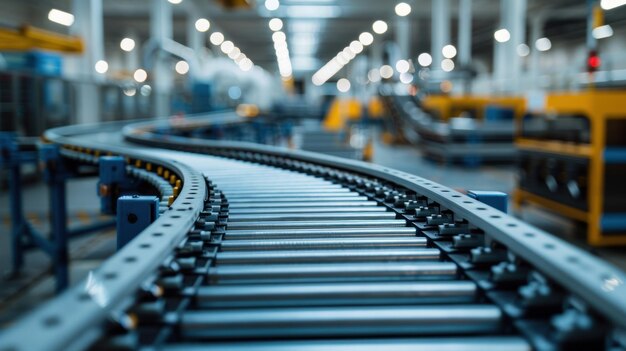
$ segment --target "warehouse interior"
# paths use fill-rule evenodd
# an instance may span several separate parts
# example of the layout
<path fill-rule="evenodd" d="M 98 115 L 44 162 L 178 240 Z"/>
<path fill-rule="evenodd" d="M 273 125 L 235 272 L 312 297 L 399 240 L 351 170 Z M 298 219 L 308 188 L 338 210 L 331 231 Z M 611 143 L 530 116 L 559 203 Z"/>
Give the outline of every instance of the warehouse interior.
<path fill-rule="evenodd" d="M 133 0 L 1 0 L 0 17 L 0 350 L 367 350 L 383 347 L 393 350 L 626 350 L 626 0 Z"/>

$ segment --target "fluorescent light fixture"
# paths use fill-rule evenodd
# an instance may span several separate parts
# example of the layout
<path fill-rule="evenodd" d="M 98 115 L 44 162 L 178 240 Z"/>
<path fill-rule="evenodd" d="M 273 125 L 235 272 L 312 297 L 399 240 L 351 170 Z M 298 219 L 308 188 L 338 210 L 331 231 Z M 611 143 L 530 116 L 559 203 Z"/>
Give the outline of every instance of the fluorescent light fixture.
<path fill-rule="evenodd" d="M 530 49 L 528 45 L 526 44 L 519 44 L 517 48 L 516 47 L 517 54 L 521 57 L 525 57 L 529 55 L 530 53 Z"/>
<path fill-rule="evenodd" d="M 266 0 L 265 2 L 265 6 L 267 10 L 272 11 L 276 10 L 279 8 L 280 4 L 278 0 Z"/>
<path fill-rule="evenodd" d="M 134 72 L 133 76 L 134 80 L 140 83 L 144 82 L 147 78 L 147 72 L 144 70 L 142 69 L 138 69 Z"/>
<path fill-rule="evenodd" d="M 353 53 L 358 54 L 362 52 L 364 48 L 362 44 L 359 41 L 355 40 L 356 41 L 352 41 L 349 46 L 350 49 Z"/>
<path fill-rule="evenodd" d="M 395 12 L 398 16 L 403 17 L 409 15 L 411 12 L 411 6 L 408 4 L 404 2 L 399 2 L 395 7 Z"/>
<path fill-rule="evenodd" d="M 335 18 L 341 16 L 341 8 L 338 6 L 329 6 L 325 5 L 321 6 L 303 5 L 296 6 L 286 6 L 286 13 L 288 17 L 301 18 Z"/>
<path fill-rule="evenodd" d="M 406 72 L 400 74 L 400 81 L 405 84 L 410 84 L 413 80 L 413 75 L 410 73 Z"/>
<path fill-rule="evenodd" d="M 543 52 L 546 51 L 550 50 L 552 45 L 550 39 L 544 37 L 536 40 L 535 45 L 536 49 Z"/>
<path fill-rule="evenodd" d="M 442 70 L 446 72 L 450 72 L 455 68 L 455 64 L 454 63 L 451 59 L 447 58 L 441 62 L 441 66 Z"/>
<path fill-rule="evenodd" d="M 272 38 L 274 42 L 281 42 L 286 41 L 286 36 L 284 32 L 280 31 L 273 33 Z"/>
<path fill-rule="evenodd" d="M 195 27 L 197 31 L 202 32 L 206 32 L 208 31 L 210 27 L 210 23 L 207 19 L 203 18 L 199 18 L 195 23 Z"/>
<path fill-rule="evenodd" d="M 604 26 L 600 26 L 593 29 L 592 34 L 595 39 L 602 39 L 607 38 L 613 36 L 614 32 L 611 26 L 609 25 L 602 25 Z"/>
<path fill-rule="evenodd" d="M 375 69 L 371 69 L 368 73 L 368 80 L 371 82 L 376 83 L 380 81 L 381 79 L 380 73 L 379 70 L 374 68 Z"/>
<path fill-rule="evenodd" d="M 410 67 L 410 65 L 408 61 L 406 60 L 398 60 L 395 65 L 396 69 L 399 73 L 406 73 L 409 71 Z"/>
<path fill-rule="evenodd" d="M 432 56 L 428 53 L 421 53 L 418 57 L 418 63 L 423 67 L 427 67 L 431 65 L 433 60 L 432 61 Z"/>
<path fill-rule="evenodd" d="M 53 22 L 66 26 L 71 26 L 74 22 L 74 17 L 75 16 L 70 13 L 66 12 L 56 9 L 51 9 L 48 14 L 48 19 Z"/>
<path fill-rule="evenodd" d="M 626 5 L 626 0 L 602 0 L 600 6 L 601 4 L 602 9 L 607 10 L 613 9 L 621 6 Z"/>
<path fill-rule="evenodd" d="M 494 32 L 494 37 L 497 42 L 504 43 L 509 41 L 511 37 L 510 32 L 506 29 L 502 28 L 504 29 L 500 29 Z"/>
<path fill-rule="evenodd" d="M 228 57 L 234 60 L 241 54 L 241 50 L 237 47 L 234 47 L 228 55 Z"/>
<path fill-rule="evenodd" d="M 103 74 L 107 72 L 109 67 L 107 62 L 103 60 L 100 60 L 96 62 L 94 67 L 96 72 L 100 74 Z"/>
<path fill-rule="evenodd" d="M 215 32 L 211 34 L 209 39 L 212 44 L 217 46 L 222 44 L 224 40 L 224 35 L 220 32 Z"/>
<path fill-rule="evenodd" d="M 374 39 L 373 35 L 371 33 L 367 32 L 364 32 L 359 35 L 359 41 L 360 41 L 362 45 L 367 46 L 371 45 L 373 43 Z"/>
<path fill-rule="evenodd" d="M 187 74 L 189 70 L 189 65 L 186 61 L 180 60 L 182 61 L 178 61 L 175 66 L 175 69 L 178 74 L 183 75 Z"/>
<path fill-rule="evenodd" d="M 456 48 L 452 45 L 447 45 L 442 48 L 442 53 L 445 58 L 450 59 L 454 58 L 456 56 L 457 52 Z"/>
<path fill-rule="evenodd" d="M 314 33 L 320 31 L 324 22 L 325 21 L 313 20 L 299 20 L 295 21 L 289 21 L 288 25 L 290 33 L 296 33 L 300 32 L 305 33 Z"/>
<path fill-rule="evenodd" d="M 272 18 L 269 22 L 269 28 L 273 31 L 278 31 L 282 29 L 283 27 L 283 22 L 281 19 L 277 18 Z"/>
<path fill-rule="evenodd" d="M 134 40 L 130 38 L 123 38 L 120 42 L 120 48 L 124 51 L 128 52 L 132 51 L 135 47 L 135 45 L 136 45 Z"/>
<path fill-rule="evenodd" d="M 383 65 L 380 69 L 379 73 L 382 78 L 387 79 L 391 78 L 393 75 L 393 69 L 391 66 L 387 65 Z"/>
<path fill-rule="evenodd" d="M 181 3 L 183 1 L 181 0 L 168 0 L 168 2 L 172 3 L 170 4 L 174 4 L 176 5 Z"/>
<path fill-rule="evenodd" d="M 345 78 L 342 78 L 337 81 L 337 88 L 340 92 L 345 93 L 349 91 L 351 87 L 351 84 L 349 80 Z"/>
<path fill-rule="evenodd" d="M 220 46 L 220 48 L 223 53 L 228 55 L 234 48 L 234 43 L 231 41 L 224 41 Z"/>
<path fill-rule="evenodd" d="M 372 26 L 373 31 L 377 34 L 382 34 L 386 32 L 388 28 L 388 27 L 387 23 L 381 20 L 378 20 L 374 22 Z"/>

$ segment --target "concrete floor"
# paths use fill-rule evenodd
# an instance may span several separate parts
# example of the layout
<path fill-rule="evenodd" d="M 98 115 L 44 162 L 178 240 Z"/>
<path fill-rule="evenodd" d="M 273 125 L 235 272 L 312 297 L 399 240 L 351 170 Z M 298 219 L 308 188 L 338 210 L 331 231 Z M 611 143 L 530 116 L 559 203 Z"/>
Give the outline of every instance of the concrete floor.
<path fill-rule="evenodd" d="M 418 150 L 411 146 L 394 146 L 375 144 L 374 162 L 380 164 L 424 177 L 461 191 L 472 190 L 493 190 L 502 191 L 510 194 L 515 184 L 515 168 L 511 166 L 491 166 L 469 169 L 451 165 L 444 165 L 424 160 Z M 50 261 L 40 252 L 32 251 L 26 257 L 26 268 L 18 280 L 4 280 L 0 286 L 0 328 L 8 325 L 16 318 L 42 302 L 54 296 L 54 279 L 49 275 Z M 72 258 L 71 273 L 71 282 L 78 282 L 99 265 L 102 260 L 115 252 L 115 231 L 105 231 L 72 240 L 70 249 Z M 536 208 L 526 208 L 520 215 L 525 221 L 583 247 L 608 260 L 622 269 L 626 271 L 626 248 L 610 249 L 592 249 L 587 246 L 573 223 Z M 82 179 L 71 182 L 68 188 L 68 202 L 70 218 L 70 225 L 86 224 L 98 219 L 99 204 L 96 192 L 96 179 Z M 38 225 L 42 231 L 46 231 L 47 189 L 42 185 L 28 186 L 24 192 L 25 211 Z M 10 272 L 10 224 L 7 219 L 9 212 L 8 195 L 4 191 L 0 196 L 0 273 Z"/>

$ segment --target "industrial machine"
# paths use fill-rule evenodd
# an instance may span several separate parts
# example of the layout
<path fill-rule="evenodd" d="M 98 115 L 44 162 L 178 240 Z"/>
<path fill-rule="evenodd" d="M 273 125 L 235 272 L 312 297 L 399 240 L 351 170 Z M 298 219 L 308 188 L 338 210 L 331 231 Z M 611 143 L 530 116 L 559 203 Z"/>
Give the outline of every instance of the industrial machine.
<path fill-rule="evenodd" d="M 395 135 L 394 140 L 400 141 L 405 140 L 419 146 L 425 157 L 445 163 L 454 163 L 469 166 L 477 166 L 487 162 L 492 163 L 512 163 L 516 161 L 516 150 L 513 144 L 514 134 L 514 116 L 523 116 L 525 104 L 516 98 L 491 98 L 430 96 L 421 98 L 409 95 L 401 96 L 381 91 L 392 121 L 388 128 Z"/>
<path fill-rule="evenodd" d="M 76 126 L 50 130 L 44 135 L 50 147 L 57 147 L 64 163 L 96 166 L 102 171 L 98 190 L 104 204 L 117 212 L 118 251 L 81 282 L 0 334 L 0 350 L 108 350 L 113 349 L 202 350 L 380 349 L 393 350 L 620 350 L 625 346 L 619 336 L 626 326 L 626 274 L 600 259 L 491 206 L 504 210 L 505 199 L 498 193 L 473 192 L 468 196 L 423 178 L 380 166 L 317 154 L 243 142 L 194 138 L 175 131 L 183 125 L 170 124 L 169 132 L 157 121 L 128 125 Z M 153 187 L 130 196 L 116 196 L 127 190 L 133 178 Z M 206 125 L 220 123 L 217 118 L 206 118 Z"/>
<path fill-rule="evenodd" d="M 513 201 L 519 206 L 525 203 L 538 205 L 571 219 L 587 224 L 587 241 L 592 245 L 622 245 L 626 243 L 626 191 L 622 183 L 626 177 L 626 153 L 624 136 L 626 132 L 626 113 L 625 109 L 626 91 L 591 91 L 583 93 L 551 94 L 546 97 L 546 113 L 518 119 L 519 129 L 516 144 L 520 151 L 520 168 L 521 178 Z"/>

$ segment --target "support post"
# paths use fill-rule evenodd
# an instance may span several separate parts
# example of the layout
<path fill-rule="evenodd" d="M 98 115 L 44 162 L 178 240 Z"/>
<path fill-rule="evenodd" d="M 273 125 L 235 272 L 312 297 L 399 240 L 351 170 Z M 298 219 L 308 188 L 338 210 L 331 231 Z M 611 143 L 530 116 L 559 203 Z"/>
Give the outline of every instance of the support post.
<path fill-rule="evenodd" d="M 117 198 L 121 195 L 120 190 L 130 184 L 130 180 L 126 173 L 126 164 L 125 159 L 121 156 L 102 156 L 99 160 L 99 173 L 98 192 L 101 202 L 101 212 L 108 214 L 115 214 L 116 212 Z"/>
<path fill-rule="evenodd" d="M 138 235 L 142 231 L 158 218 L 159 200 L 157 196 L 145 196 L 133 195 L 131 196 L 122 196 L 117 201 L 117 250 L 119 250 Z"/>
<path fill-rule="evenodd" d="M 39 153 L 40 159 L 45 165 L 45 179 L 48 185 L 50 194 L 51 238 L 53 242 L 53 250 L 52 254 L 54 270 L 56 279 L 56 288 L 57 292 L 64 290 L 69 284 L 68 268 L 69 262 L 67 239 L 66 186 L 66 171 L 62 162 L 58 145 L 54 144 L 45 144 L 40 146 Z"/>
<path fill-rule="evenodd" d="M 432 15 L 431 38 L 431 53 L 433 60 L 431 67 L 435 77 L 436 78 L 440 77 L 443 72 L 441 69 L 441 63 L 444 57 L 443 58 L 442 50 L 444 46 L 450 44 L 450 7 L 449 0 L 437 0 L 432 2 L 432 9 L 433 13 Z"/>

